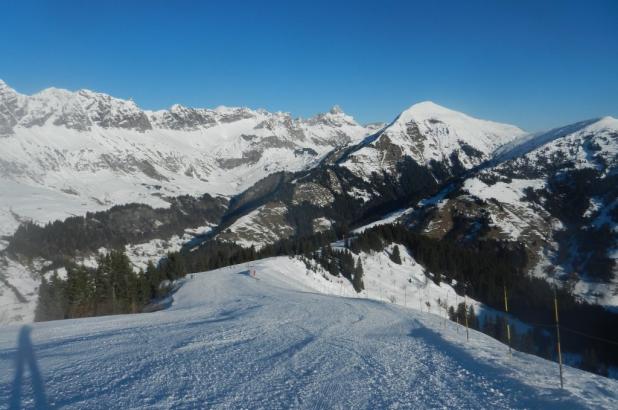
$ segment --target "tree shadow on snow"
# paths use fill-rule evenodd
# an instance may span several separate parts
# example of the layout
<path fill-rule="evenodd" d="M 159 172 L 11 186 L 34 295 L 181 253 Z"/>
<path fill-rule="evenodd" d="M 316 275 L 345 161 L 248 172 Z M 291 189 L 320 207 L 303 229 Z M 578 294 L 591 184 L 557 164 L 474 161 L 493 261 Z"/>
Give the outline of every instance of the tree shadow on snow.
<path fill-rule="evenodd" d="M 426 327 L 420 327 L 412 330 L 409 334 L 413 338 L 422 339 L 432 346 L 439 346 L 440 350 L 454 360 L 458 365 L 474 374 L 481 374 L 488 380 L 492 381 L 492 387 L 497 387 L 517 408 L 570 409 L 587 409 L 584 405 L 576 402 L 577 398 L 569 392 L 558 388 L 559 387 L 543 390 L 529 386 L 509 375 L 507 368 L 499 365 L 493 366 L 482 363 L 479 358 L 474 357 L 465 350 L 447 341 L 438 333 Z"/>

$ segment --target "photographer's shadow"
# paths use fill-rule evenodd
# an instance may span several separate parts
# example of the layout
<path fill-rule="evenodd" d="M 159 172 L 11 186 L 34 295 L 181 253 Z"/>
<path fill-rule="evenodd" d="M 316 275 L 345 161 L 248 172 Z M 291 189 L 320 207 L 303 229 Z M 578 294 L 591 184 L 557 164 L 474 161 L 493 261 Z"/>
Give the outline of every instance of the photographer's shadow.
<path fill-rule="evenodd" d="M 18 339 L 18 349 L 16 353 L 15 370 L 15 376 L 12 389 L 10 405 L 11 410 L 22 409 L 22 391 L 25 367 L 28 366 L 31 378 L 35 409 L 45 409 L 49 408 L 45 392 L 43 380 L 39 370 L 30 336 L 32 329 L 28 326 L 23 326 L 20 331 Z"/>

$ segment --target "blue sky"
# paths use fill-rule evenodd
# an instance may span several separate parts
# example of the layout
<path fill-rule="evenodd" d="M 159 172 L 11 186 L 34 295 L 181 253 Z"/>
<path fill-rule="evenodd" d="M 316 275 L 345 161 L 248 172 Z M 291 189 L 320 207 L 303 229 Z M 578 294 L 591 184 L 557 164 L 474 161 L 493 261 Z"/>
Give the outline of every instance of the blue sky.
<path fill-rule="evenodd" d="M 513 123 L 531 131 L 604 115 L 618 116 L 618 1 L 422 1 L 286 1 L 282 2 L 172 1 L 19 1 L 3 1 L 0 6 L 0 78 L 21 92 L 29 94 L 50 86 L 74 89 L 87 88 L 134 100 L 147 109 L 167 108 L 174 103 L 204 107 L 236 105 L 287 111 L 299 116 L 309 116 L 338 104 L 361 122 L 387 121 L 414 102 L 429 100 L 483 118 Z"/>

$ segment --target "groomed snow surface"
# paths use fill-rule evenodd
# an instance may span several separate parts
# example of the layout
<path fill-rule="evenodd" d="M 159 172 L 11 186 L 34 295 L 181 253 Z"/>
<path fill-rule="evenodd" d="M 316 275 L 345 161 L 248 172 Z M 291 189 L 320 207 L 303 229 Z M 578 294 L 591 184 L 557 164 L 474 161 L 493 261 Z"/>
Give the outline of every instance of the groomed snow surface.
<path fill-rule="evenodd" d="M 45 398 L 51 407 L 94 408 L 402 408 L 615 408 L 618 398 L 618 382 L 566 367 L 564 391 L 559 389 L 557 364 L 516 351 L 509 360 L 505 345 L 473 330 L 467 343 L 464 330 L 438 316 L 374 300 L 318 294 L 308 284 L 314 283 L 301 261 L 280 257 L 188 276 L 177 291 L 169 308 L 153 313 L 37 323 L 30 334 L 18 326 L 4 326 L 0 335 L 0 408 L 11 404 L 32 409 L 43 395 L 42 388 L 33 389 L 31 372 L 26 371 L 20 383 L 15 370 L 18 356 L 27 368 L 35 362 L 42 380 Z M 35 361 L 27 349 L 31 340 L 34 347 Z M 250 267 L 257 271 L 257 280 L 248 274 Z"/>

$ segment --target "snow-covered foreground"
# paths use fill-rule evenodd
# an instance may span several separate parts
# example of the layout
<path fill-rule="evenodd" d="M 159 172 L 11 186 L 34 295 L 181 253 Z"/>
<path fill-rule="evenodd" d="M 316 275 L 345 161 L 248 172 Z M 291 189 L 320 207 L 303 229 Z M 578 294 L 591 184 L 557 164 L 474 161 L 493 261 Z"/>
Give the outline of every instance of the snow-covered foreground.
<path fill-rule="evenodd" d="M 0 408 L 12 404 L 35 407 L 34 395 L 41 398 L 43 393 L 27 370 L 21 382 L 15 368 L 20 356 L 24 365 L 36 364 L 41 377 L 46 399 L 52 407 L 95 408 L 354 408 L 453 408 L 614 408 L 618 402 L 618 382 L 570 368 L 565 370 L 565 390 L 559 390 L 556 364 L 517 352 L 509 360 L 505 346 L 482 334 L 470 331 L 470 341 L 466 342 L 465 331 L 437 316 L 373 300 L 332 296 L 316 293 L 307 286 L 306 272 L 298 261 L 281 257 L 189 276 L 176 293 L 169 308 L 155 313 L 105 317 L 35 324 L 30 335 L 18 326 L 5 326 L 0 333 Z M 257 270 L 257 280 L 248 275 L 249 265 Z M 34 346 L 35 361 L 30 361 L 29 340 Z"/>

